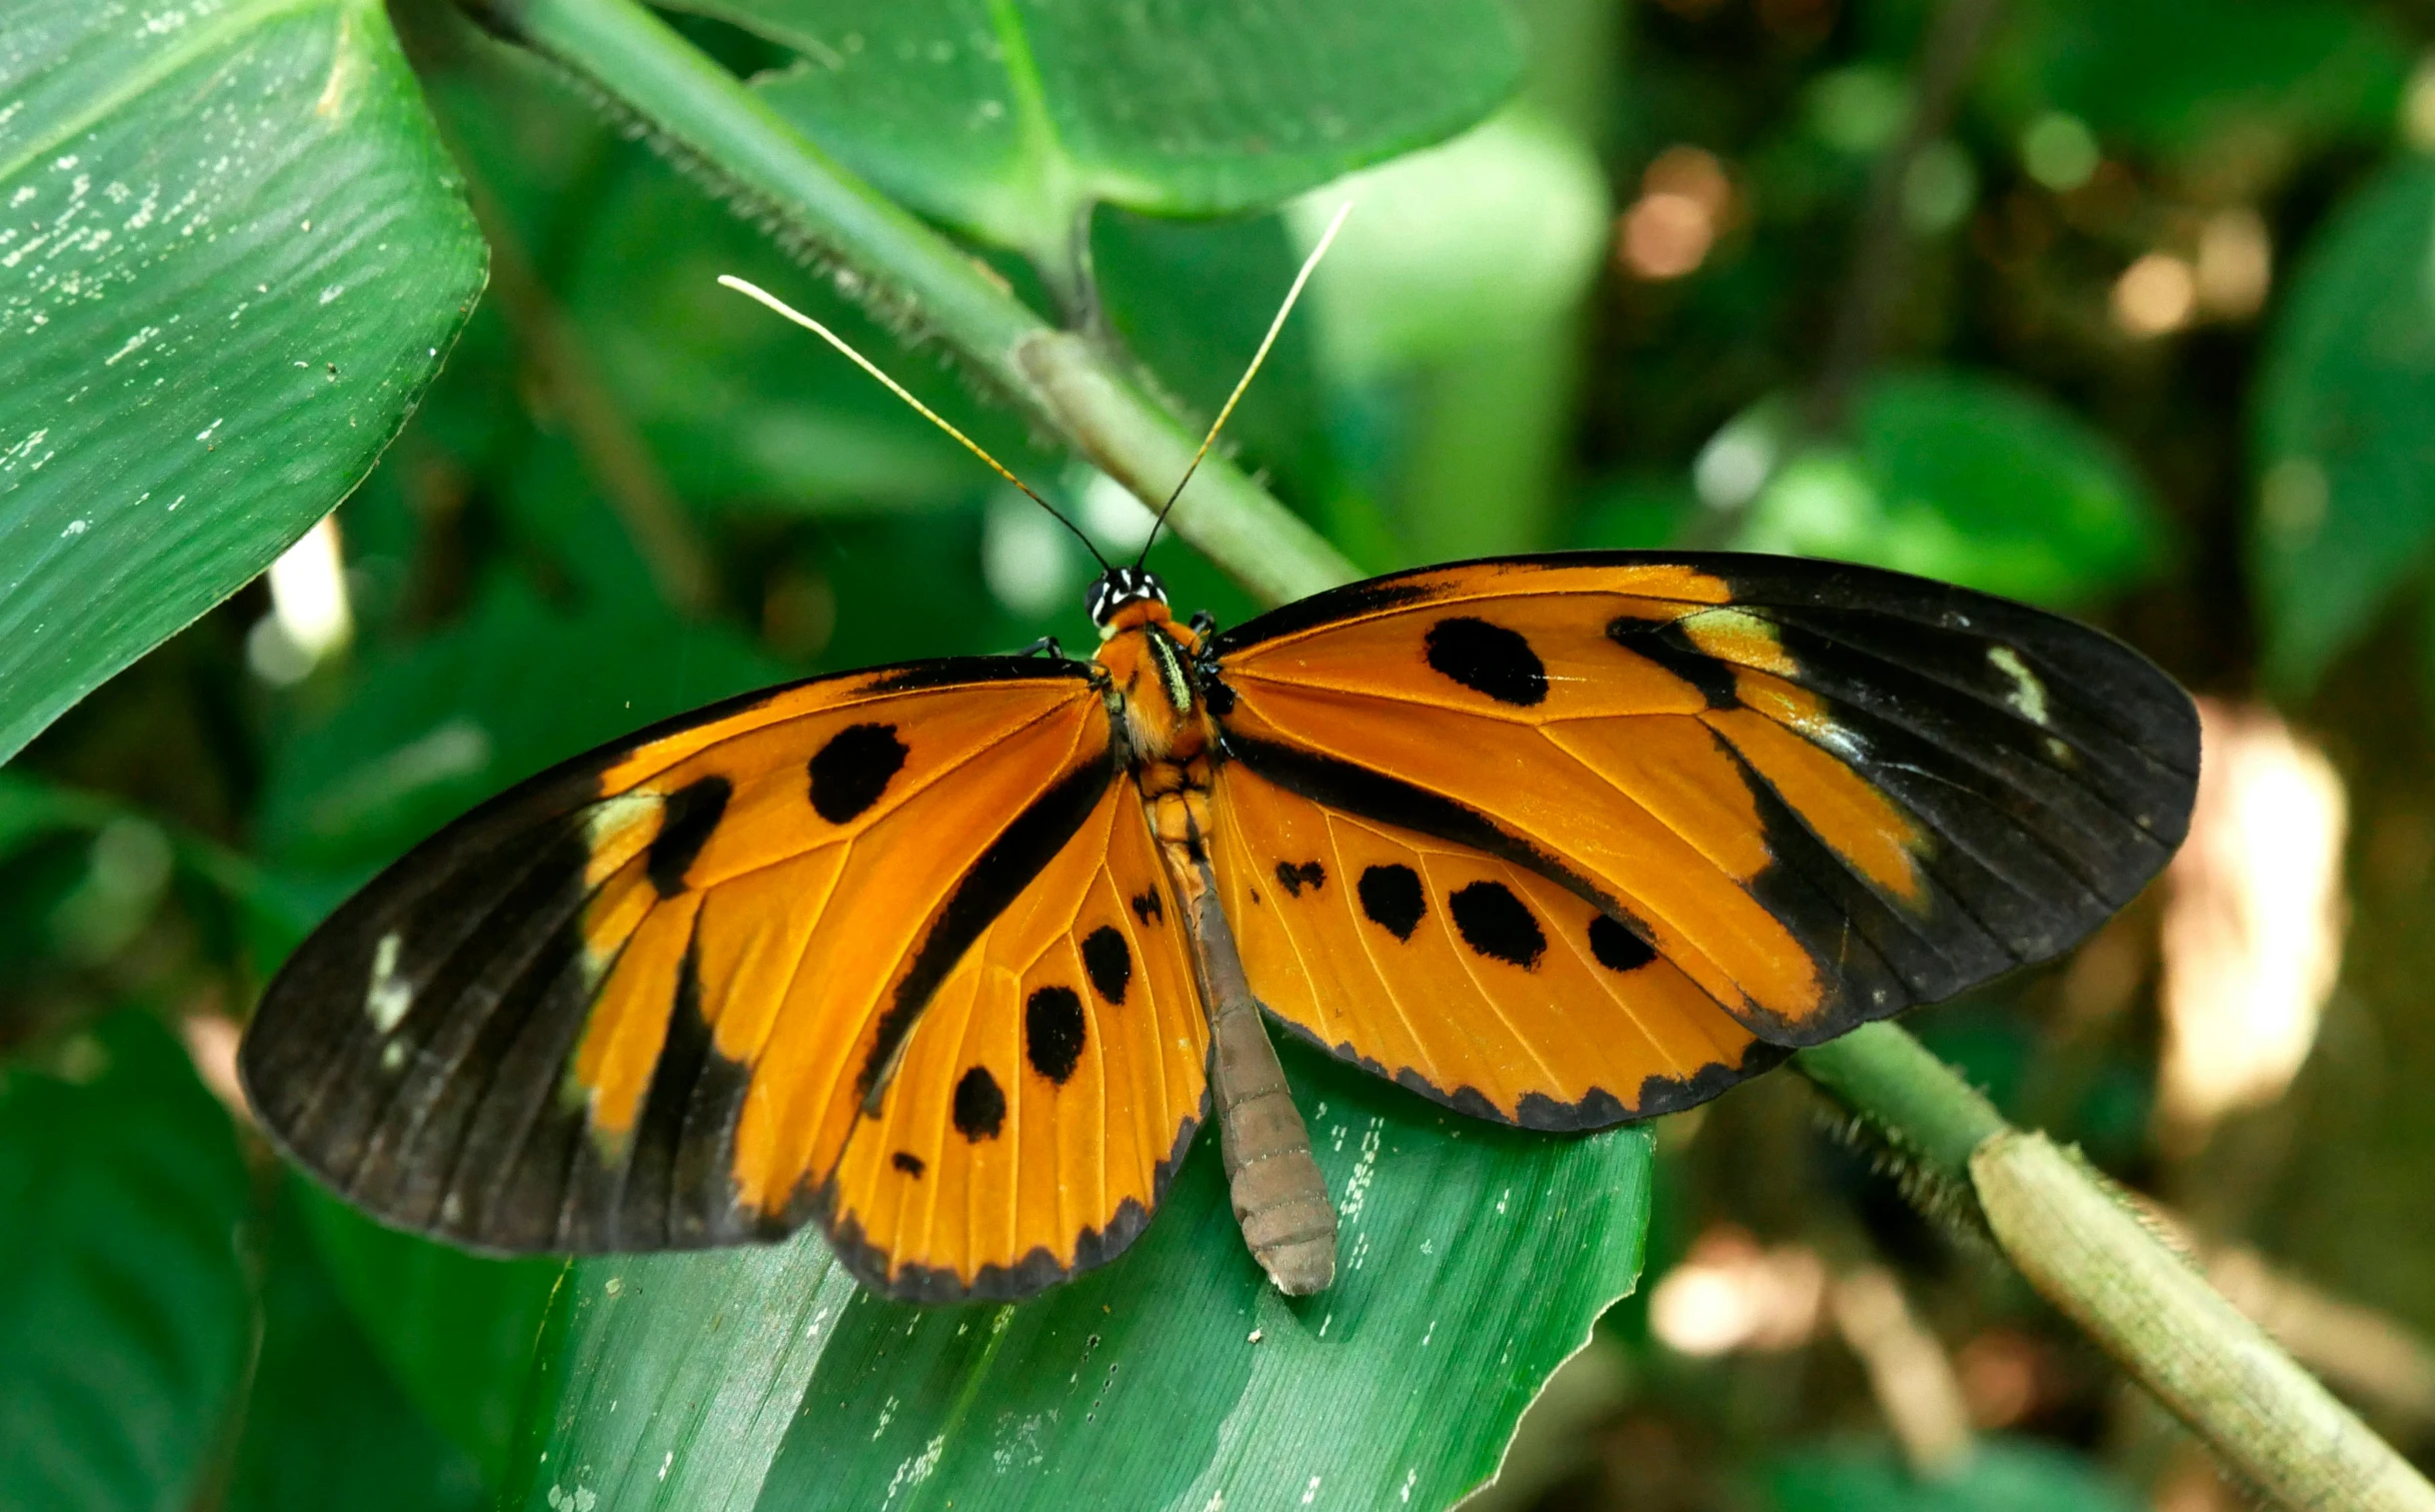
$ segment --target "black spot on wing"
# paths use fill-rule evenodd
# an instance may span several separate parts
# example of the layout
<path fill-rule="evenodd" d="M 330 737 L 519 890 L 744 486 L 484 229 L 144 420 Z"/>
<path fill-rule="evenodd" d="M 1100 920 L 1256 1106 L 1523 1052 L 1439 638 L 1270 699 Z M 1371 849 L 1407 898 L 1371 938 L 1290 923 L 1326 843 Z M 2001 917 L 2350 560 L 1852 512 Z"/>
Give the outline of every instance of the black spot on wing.
<path fill-rule="evenodd" d="M 952 1118 L 955 1128 L 971 1142 L 998 1137 L 1002 1130 L 1007 1107 L 1005 1095 L 993 1074 L 985 1067 L 976 1065 L 968 1069 L 956 1085 L 952 1101 Z"/>
<path fill-rule="evenodd" d="M 1426 898 L 1417 873 L 1407 865 L 1394 863 L 1366 866 L 1356 884 L 1356 892 L 1365 916 L 1401 940 L 1408 941 L 1426 911 Z"/>
<path fill-rule="evenodd" d="M 864 812 L 879 800 L 908 757 L 908 748 L 899 740 L 894 726 L 867 723 L 850 726 L 834 735 L 809 761 L 810 799 L 818 814 L 833 824 L 844 824 Z"/>
<path fill-rule="evenodd" d="M 1089 764 L 1077 767 L 1032 803 L 999 836 L 966 873 L 926 933 L 877 1026 L 874 1044 L 858 1073 L 858 1094 L 873 1113 L 883 1076 L 935 991 L 967 949 L 1079 830 L 1115 776 L 1113 749 Z"/>
<path fill-rule="evenodd" d="M 1135 895 L 1129 902 L 1137 917 L 1145 927 L 1156 925 L 1164 920 L 1164 906 L 1160 893 L 1154 888 Z"/>
<path fill-rule="evenodd" d="M 1448 898 L 1449 912 L 1462 939 L 1475 953 L 1527 969 L 1534 968 L 1546 946 L 1545 934 L 1525 903 L 1508 887 L 1495 880 L 1478 880 L 1455 890 Z"/>
<path fill-rule="evenodd" d="M 1026 1057 L 1035 1070 L 1055 1084 L 1063 1086 L 1074 1075 L 1086 1044 L 1087 1026 L 1081 998 L 1073 988 L 1055 984 L 1034 990 L 1027 999 L 1025 1010 Z"/>
<path fill-rule="evenodd" d="M 892 1154 L 891 1163 L 894 1168 L 918 1179 L 925 1173 L 926 1163 L 917 1155 L 909 1151 L 899 1150 Z"/>
<path fill-rule="evenodd" d="M 1544 666 L 1521 633 L 1471 617 L 1453 617 L 1436 622 L 1427 632 L 1423 644 L 1427 666 L 1459 685 L 1509 706 L 1530 707 L 1544 702 L 1548 687 Z"/>
<path fill-rule="evenodd" d="M 1114 926 L 1102 925 L 1090 933 L 1082 942 L 1081 951 L 1086 969 L 1094 988 L 1103 999 L 1112 1005 L 1121 1005 L 1125 1000 L 1133 970 L 1131 952 L 1124 935 Z"/>
<path fill-rule="evenodd" d="M 1654 663 L 1691 686 L 1715 709 L 1731 709 L 1739 703 L 1732 666 L 1697 648 L 1676 620 L 1651 621 L 1625 616 L 1609 622 L 1605 634 L 1613 643 Z"/>
<path fill-rule="evenodd" d="M 1507 860 L 1552 880 L 1602 907 L 1616 906 L 1599 887 L 1528 841 L 1509 832 L 1468 804 L 1377 770 L 1300 748 L 1246 737 L 1220 728 L 1226 756 L 1287 791 L 1357 816 L 1405 828 Z"/>
<path fill-rule="evenodd" d="M 652 840 L 646 858 L 646 875 L 661 897 L 670 897 L 684 890 L 686 874 L 719 823 L 733 790 L 728 777 L 714 773 L 703 776 L 665 796 L 659 831 Z"/>
<path fill-rule="evenodd" d="M 1601 966 L 1616 972 L 1627 972 L 1647 964 L 1657 958 L 1654 948 L 1636 933 L 1602 913 L 1592 916 L 1586 931 L 1593 956 Z"/>
<path fill-rule="evenodd" d="M 1306 885 L 1315 892 L 1323 885 L 1325 878 L 1324 866 L 1317 859 L 1299 863 L 1279 860 L 1274 867 L 1274 874 L 1290 896 L 1298 897 Z"/>

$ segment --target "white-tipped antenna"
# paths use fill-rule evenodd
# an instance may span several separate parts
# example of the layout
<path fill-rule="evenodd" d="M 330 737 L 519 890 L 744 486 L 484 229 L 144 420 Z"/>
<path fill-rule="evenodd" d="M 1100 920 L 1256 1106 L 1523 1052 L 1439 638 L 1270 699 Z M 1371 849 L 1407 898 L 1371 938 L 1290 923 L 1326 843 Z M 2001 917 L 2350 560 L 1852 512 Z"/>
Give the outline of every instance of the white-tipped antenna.
<path fill-rule="evenodd" d="M 1152 532 L 1143 545 L 1136 566 L 1146 562 L 1147 553 L 1156 536 L 1262 364 L 1309 279 L 1329 248 L 1353 206 L 1349 199 L 1340 205 L 1298 271 L 1248 365 L 1221 408 L 1186 470 L 1156 518 Z"/>
<path fill-rule="evenodd" d="M 747 280 L 731 275 L 721 274 L 718 283 L 754 299 L 781 316 L 813 332 L 891 391 L 894 395 L 970 451 L 996 473 L 1036 503 L 1083 542 L 1105 571 L 1112 567 L 1082 530 L 953 424 L 947 421 L 820 321 L 801 312 L 778 297 Z"/>

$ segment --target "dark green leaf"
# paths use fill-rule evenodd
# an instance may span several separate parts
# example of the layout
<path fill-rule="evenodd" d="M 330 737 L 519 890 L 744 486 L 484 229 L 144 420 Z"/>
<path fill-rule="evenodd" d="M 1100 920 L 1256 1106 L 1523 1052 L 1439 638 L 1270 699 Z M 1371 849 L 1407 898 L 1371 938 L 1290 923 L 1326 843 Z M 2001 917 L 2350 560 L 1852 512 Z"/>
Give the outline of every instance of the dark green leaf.
<path fill-rule="evenodd" d="M 2081 605 L 2134 582 L 2156 568 L 2163 530 L 2146 490 L 2105 438 L 2048 400 L 1999 379 L 1960 373 L 1893 373 L 1871 380 L 1854 409 L 1850 444 L 1802 451 L 1772 471 L 1751 507 L 1736 544 L 1746 549 L 1860 561 L 2048 605 Z M 1754 477 L 1789 440 L 1790 410 L 1776 404 L 1738 420 L 1702 455 L 1701 490 L 1710 496 L 1730 483 L 1727 449 L 1746 448 L 1748 473 Z"/>
<path fill-rule="evenodd" d="M 398 1389 L 321 1265 L 302 1205 L 307 1190 L 300 1178 L 292 1181 L 271 1227 L 263 1277 L 263 1332 L 244 1433 L 226 1503 L 229 1512 L 319 1512 L 341 1506 L 352 1512 L 476 1512 L 490 1505 L 475 1463 L 463 1450 L 443 1439 Z"/>
<path fill-rule="evenodd" d="M 2131 1512 L 2141 1504 L 2079 1455 L 2028 1439 L 1981 1439 L 1969 1464 L 1948 1479 L 1924 1480 L 1913 1476 L 1888 1447 L 1861 1443 L 1817 1447 L 1779 1461 L 1764 1478 L 1774 1512 Z"/>
<path fill-rule="evenodd" d="M 784 672 L 730 632 L 677 620 L 643 600 L 604 605 L 581 615 L 556 613 L 504 580 L 465 623 L 408 646 L 368 653 L 335 708 L 297 731 L 276 750 L 261 821 L 264 850 L 284 866 L 356 880 L 481 797 L 552 762 L 667 716 L 782 678 Z M 596 509 L 591 529 L 612 528 Z"/>
<path fill-rule="evenodd" d="M 1640 1128 L 1575 1139 L 1533 1135 L 1465 1119 L 1306 1050 L 1284 1047 L 1344 1224 L 1338 1281 L 1328 1294 L 1290 1303 L 1270 1291 L 1242 1248 L 1209 1137 L 1183 1167 L 1165 1206 L 1135 1250 L 1112 1265 L 1021 1307 L 915 1308 L 862 1293 L 811 1235 L 779 1250 L 581 1262 L 561 1296 L 564 1354 L 545 1359 L 521 1505 L 559 1509 L 588 1491 L 602 1508 L 1174 1507 L 1297 1505 L 1444 1507 L 1490 1474 L 1523 1406 L 1637 1275 L 1649 1193 L 1650 1141 Z"/>
<path fill-rule="evenodd" d="M 2019 109 L 2059 109 L 2146 148 L 2181 154 L 2224 156 L 2287 150 L 2288 141 L 2380 135 L 2388 129 L 2410 67 L 2411 46 L 2375 11 L 2331 0 L 2145 0 L 2128 6 L 2104 0 L 2057 0 L 2017 10 L 2012 44 L 1997 50 L 1999 89 Z"/>
<path fill-rule="evenodd" d="M 238 0 L 201 10 L 167 0 L 117 7 L 43 0 L 14 8 L 0 67 L 0 274 L 13 281 L 0 305 L 0 756 L 4 759 L 86 692 L 246 582 L 360 481 L 438 366 L 481 285 L 484 255 L 378 2 Z"/>
<path fill-rule="evenodd" d="M 61 1075 L 0 1065 L 0 1506 L 62 1512 L 171 1512 L 194 1505 L 208 1461 L 224 1440 L 252 1346 L 252 1299 L 237 1239 L 249 1205 L 247 1178 L 227 1115 L 197 1080 L 185 1052 L 154 1019 L 130 1009 L 69 1041 L 54 1058 Z"/>
<path fill-rule="evenodd" d="M 478 1466 L 483 1482 L 496 1485 L 508 1469 L 511 1446 L 541 1324 L 564 1263 L 544 1258 L 505 1260 L 478 1256 L 420 1237 L 387 1229 L 298 1177 L 296 1201 L 335 1288 L 353 1308 L 355 1326 L 422 1415 Z"/>
<path fill-rule="evenodd" d="M 1484 116 L 1515 84 L 1521 60 L 1511 22 L 1491 0 L 1242 0 L 1147 7 L 1108 0 L 687 0 L 687 7 L 743 24 L 804 54 L 802 66 L 763 83 L 773 104 L 856 170 L 924 211 L 1051 267 L 1069 260 L 1078 211 L 1095 200 L 1164 214 L 1213 215 L 1271 204 L 1349 169 L 1449 135 Z"/>
<path fill-rule="evenodd" d="M 2386 611 L 2398 589 L 2424 568 L 2435 527 L 2435 284 L 2429 281 L 2430 256 L 2435 253 L 2435 165 L 2415 161 L 2389 169 L 2345 205 L 2310 248 L 2270 338 L 2257 409 L 2258 506 L 2251 548 L 2267 677 L 2287 693 L 2303 692 Z"/>

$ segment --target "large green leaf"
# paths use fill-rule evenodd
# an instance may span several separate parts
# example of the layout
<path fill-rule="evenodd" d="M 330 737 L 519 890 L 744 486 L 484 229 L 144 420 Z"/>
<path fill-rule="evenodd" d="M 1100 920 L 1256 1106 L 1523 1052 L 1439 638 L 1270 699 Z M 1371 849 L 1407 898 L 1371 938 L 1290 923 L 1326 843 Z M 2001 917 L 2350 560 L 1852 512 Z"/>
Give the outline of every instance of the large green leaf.
<path fill-rule="evenodd" d="M 2339 211 L 2308 251 L 2269 339 L 2257 406 L 2258 510 L 2251 548 L 2266 676 L 2286 693 L 2304 693 L 2337 655 L 2363 635 L 2425 564 L 2435 536 L 2435 164 L 2417 160 L 2385 171 Z"/>
<path fill-rule="evenodd" d="M 484 253 L 377 0 L 151 0 L 113 7 L 72 0 L 18 0 L 0 62 L 0 760 L 86 692 L 246 582 L 359 482 L 434 372 L 482 283 Z"/>
<path fill-rule="evenodd" d="M 1211 215 L 1267 205 L 1358 166 L 1446 136 L 1484 116 L 1516 83 L 1521 60 L 1512 24 L 1492 0 L 1254 0 L 1147 5 L 1108 0 L 686 0 L 687 6 L 737 22 L 803 53 L 803 66 L 764 82 L 771 102 L 860 173 L 926 212 L 1054 268 L 1068 261 L 1079 209 L 1095 200 L 1166 214 Z"/>
<path fill-rule="evenodd" d="M 251 1349 L 252 1301 L 238 1239 L 249 1205 L 247 1178 L 228 1117 L 197 1080 L 185 1052 L 156 1021 L 132 1009 L 111 1017 L 55 1055 L 57 1074 L 0 1065 L 0 1506 L 73 1512 L 168 1512 L 193 1506 L 207 1459 L 222 1440 Z"/>
<path fill-rule="evenodd" d="M 2109 443 L 2076 417 L 2036 394 L 1979 374 L 1889 373 L 1871 381 L 1855 405 L 1848 444 L 1801 449 L 1777 466 L 1776 457 L 1796 446 L 1790 406 L 1773 401 L 1731 423 L 1701 456 L 1701 492 L 1714 504 L 1729 504 L 1737 482 L 1765 478 L 1734 543 L 1741 548 L 1870 563 L 2043 604 L 2071 606 L 2126 586 L 2155 568 L 2162 547 L 2163 528 L 2147 491 Z"/>
<path fill-rule="evenodd" d="M 259 1358 L 225 1504 L 229 1512 L 318 1512 L 340 1506 L 351 1512 L 477 1512 L 490 1504 L 472 1458 L 442 1438 L 398 1389 L 323 1268 L 304 1214 L 305 1184 L 292 1180 L 269 1231 L 263 1270 L 263 1327 Z"/>
<path fill-rule="evenodd" d="M 1639 1128 L 1573 1139 L 1535 1135 L 1465 1119 L 1295 1045 L 1285 1054 L 1343 1221 L 1339 1277 L 1329 1293 L 1292 1303 L 1270 1291 L 1241 1246 L 1210 1138 L 1203 1139 L 1138 1247 L 1112 1265 L 1019 1307 L 918 1308 L 861 1292 L 811 1234 L 782 1248 L 579 1263 L 554 1314 L 564 1342 L 543 1356 L 522 1506 L 714 1509 L 1112 1507 L 1443 1507 L 1491 1474 L 1523 1406 L 1638 1274 L 1650 1181 L 1650 1138 Z"/>
<path fill-rule="evenodd" d="M 361 1335 L 420 1412 L 478 1466 L 484 1480 L 495 1485 L 508 1469 L 510 1450 L 541 1324 L 563 1264 L 551 1258 L 503 1259 L 480 1256 L 382 1226 L 297 1176 L 297 1206 L 337 1293 L 351 1306 Z"/>

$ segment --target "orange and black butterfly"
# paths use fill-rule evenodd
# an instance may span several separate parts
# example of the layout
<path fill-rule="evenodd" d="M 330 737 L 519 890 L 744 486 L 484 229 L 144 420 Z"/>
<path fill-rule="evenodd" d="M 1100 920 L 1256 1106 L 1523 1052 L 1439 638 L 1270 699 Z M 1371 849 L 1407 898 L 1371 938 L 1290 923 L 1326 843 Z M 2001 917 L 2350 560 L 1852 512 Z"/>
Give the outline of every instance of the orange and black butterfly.
<path fill-rule="evenodd" d="M 1304 1294 L 1333 1277 L 1335 1217 L 1261 1019 L 1464 1114 L 1540 1130 L 1586 1130 L 1687 1108 L 1821 1040 L 2061 952 L 2137 893 L 2181 840 L 2194 791 L 2198 728 L 2189 698 L 2141 656 L 2093 630 L 1985 595 L 1865 568 L 1756 556 L 1611 553 L 1484 560 L 1401 573 L 1316 595 L 1227 630 L 1175 620 L 1156 576 L 1114 567 L 1090 590 L 1097 654 L 956 658 L 818 678 L 699 711 L 560 765 L 474 810 L 393 865 L 321 926 L 270 985 L 239 1062 L 263 1126 L 339 1192 L 393 1224 L 489 1250 L 655 1250 L 775 1238 L 814 1220 L 866 1284 L 921 1300 L 1022 1297 L 1117 1255 L 1141 1233 L 1214 1104 L 1245 1239 L 1279 1288 Z"/>

